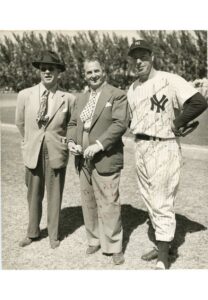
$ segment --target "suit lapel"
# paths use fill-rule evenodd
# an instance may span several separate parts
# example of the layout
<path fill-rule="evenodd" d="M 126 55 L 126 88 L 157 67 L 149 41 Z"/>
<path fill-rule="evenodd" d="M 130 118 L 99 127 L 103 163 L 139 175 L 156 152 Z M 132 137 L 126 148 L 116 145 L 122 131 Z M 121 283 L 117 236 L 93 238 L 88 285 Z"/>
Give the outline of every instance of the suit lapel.
<path fill-rule="evenodd" d="M 103 88 L 99 97 L 98 100 L 93 117 L 91 125 L 91 129 L 99 117 L 104 108 L 110 97 L 111 96 L 109 92 L 109 87 L 107 83 Z"/>
<path fill-rule="evenodd" d="M 88 91 L 87 93 L 83 94 L 80 95 L 81 99 L 79 109 L 79 110 L 80 115 L 83 110 L 85 106 L 89 100 L 90 94 Z"/>
<path fill-rule="evenodd" d="M 81 123 L 83 124 L 82 119 L 81 121 L 80 115 L 82 112 L 84 108 L 89 100 L 90 94 L 89 92 L 88 92 L 84 94 L 80 94 L 80 99 L 78 109 L 78 118 L 79 118 Z"/>

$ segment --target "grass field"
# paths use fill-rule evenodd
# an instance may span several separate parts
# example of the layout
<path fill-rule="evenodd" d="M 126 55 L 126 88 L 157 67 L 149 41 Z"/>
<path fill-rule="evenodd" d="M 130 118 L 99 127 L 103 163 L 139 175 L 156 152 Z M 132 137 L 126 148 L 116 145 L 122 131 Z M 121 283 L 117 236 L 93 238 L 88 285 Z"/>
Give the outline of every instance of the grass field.
<path fill-rule="evenodd" d="M 60 269 L 64 270 L 73 269 L 150 269 L 154 268 L 154 262 L 143 262 L 140 257 L 146 251 L 151 249 L 153 244 L 153 238 L 151 229 L 148 224 L 148 216 L 137 189 L 133 149 L 131 141 L 127 143 L 125 149 L 125 167 L 122 173 L 120 189 L 122 209 L 122 219 L 124 230 L 124 246 L 126 262 L 123 266 L 113 266 L 112 257 L 102 255 L 101 250 L 89 257 L 85 253 L 87 245 L 80 203 L 79 181 L 73 166 L 73 161 L 71 157 L 68 166 L 61 215 L 61 246 L 54 250 L 50 249 L 46 226 L 46 199 L 44 199 L 43 210 L 43 216 L 41 224 L 41 240 L 25 248 L 19 248 L 18 243 L 25 236 L 28 218 L 26 195 L 26 188 L 24 184 L 24 169 L 20 149 L 20 136 L 14 128 L 2 127 L 2 168 L 1 173 L 2 181 L 2 269 L 48 269 L 53 270 Z M 208 257 L 207 253 L 208 245 L 208 207 L 207 203 L 208 185 L 207 177 L 208 171 L 208 161 L 184 158 L 184 164 L 182 170 L 181 182 L 175 206 L 177 223 L 176 235 L 174 241 L 174 246 L 180 256 L 176 259 L 172 258 L 171 269 L 208 269 Z"/>

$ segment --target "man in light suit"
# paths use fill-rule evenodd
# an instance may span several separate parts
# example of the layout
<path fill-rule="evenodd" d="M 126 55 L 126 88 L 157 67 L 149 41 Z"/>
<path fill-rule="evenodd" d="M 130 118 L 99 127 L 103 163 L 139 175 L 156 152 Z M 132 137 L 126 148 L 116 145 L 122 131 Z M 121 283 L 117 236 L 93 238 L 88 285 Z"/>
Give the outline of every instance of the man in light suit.
<path fill-rule="evenodd" d="M 84 63 L 85 78 L 90 89 L 89 91 L 78 96 L 72 118 L 69 123 L 69 129 L 67 133 L 69 150 L 75 155 L 75 161 L 80 177 L 82 206 L 88 242 L 87 254 L 93 254 L 101 248 L 102 252 L 108 254 L 113 254 L 113 260 L 114 264 L 122 264 L 124 260 L 122 249 L 122 241 L 123 233 L 121 221 L 121 208 L 119 200 L 119 189 L 120 173 L 123 166 L 123 149 L 122 136 L 125 132 L 128 125 L 128 108 L 126 94 L 122 91 L 112 86 L 105 81 L 106 74 L 102 65 L 97 58 L 89 58 Z"/>
<path fill-rule="evenodd" d="M 45 186 L 47 191 L 47 221 L 50 244 L 53 249 L 59 246 L 59 221 L 61 204 L 65 178 L 66 167 L 68 160 L 68 150 L 66 137 L 67 131 L 67 125 L 70 120 L 75 98 L 73 95 L 63 91 L 58 86 L 58 81 L 61 72 L 65 70 L 64 62 L 60 59 L 56 53 L 52 51 L 46 51 L 41 54 L 41 58 L 32 62 L 33 66 L 38 69 L 40 73 L 41 81 L 38 85 L 22 90 L 18 95 L 16 111 L 16 124 L 22 137 L 22 148 L 23 158 L 26 169 L 26 175 L 27 197 L 29 209 L 29 223 L 26 237 L 18 244 L 22 247 L 28 246 L 34 241 L 40 238 L 40 224 L 42 213 L 42 201 L 44 196 Z"/>

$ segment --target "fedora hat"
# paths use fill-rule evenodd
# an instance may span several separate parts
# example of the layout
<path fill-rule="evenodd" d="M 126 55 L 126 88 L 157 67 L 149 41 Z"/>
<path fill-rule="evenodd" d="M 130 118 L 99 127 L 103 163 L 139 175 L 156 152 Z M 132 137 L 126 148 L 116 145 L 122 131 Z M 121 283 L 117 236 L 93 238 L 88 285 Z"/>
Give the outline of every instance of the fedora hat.
<path fill-rule="evenodd" d="M 129 51 L 128 52 L 128 56 L 132 56 L 132 55 L 135 50 L 142 49 L 148 50 L 151 54 L 152 52 L 152 45 L 145 40 L 141 40 L 143 39 L 139 40 L 135 40 L 130 47 Z"/>
<path fill-rule="evenodd" d="M 34 67 L 39 69 L 40 68 L 40 64 L 49 64 L 58 66 L 61 70 L 62 72 L 65 71 L 65 65 L 63 60 L 61 60 L 57 53 L 56 53 L 52 51 L 43 51 L 41 54 L 40 58 L 31 62 Z"/>

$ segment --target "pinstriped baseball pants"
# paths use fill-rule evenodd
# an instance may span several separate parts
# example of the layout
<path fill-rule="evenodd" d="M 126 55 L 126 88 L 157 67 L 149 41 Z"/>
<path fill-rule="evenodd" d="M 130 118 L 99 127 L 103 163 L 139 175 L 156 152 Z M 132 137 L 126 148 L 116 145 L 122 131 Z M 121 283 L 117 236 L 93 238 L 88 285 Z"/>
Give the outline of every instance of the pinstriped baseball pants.
<path fill-rule="evenodd" d="M 138 184 L 141 194 L 141 196 L 147 208 L 155 233 L 156 240 L 169 242 L 173 240 L 175 232 L 176 224 L 174 209 L 174 203 L 179 183 L 181 160 L 181 150 L 178 143 L 175 139 L 163 141 L 156 141 L 136 140 L 135 148 L 137 176 Z"/>

